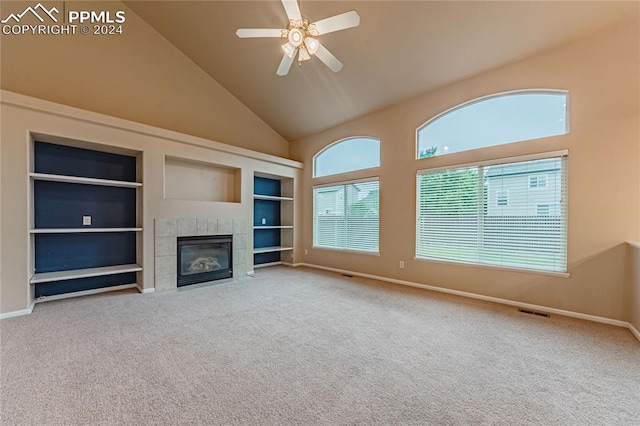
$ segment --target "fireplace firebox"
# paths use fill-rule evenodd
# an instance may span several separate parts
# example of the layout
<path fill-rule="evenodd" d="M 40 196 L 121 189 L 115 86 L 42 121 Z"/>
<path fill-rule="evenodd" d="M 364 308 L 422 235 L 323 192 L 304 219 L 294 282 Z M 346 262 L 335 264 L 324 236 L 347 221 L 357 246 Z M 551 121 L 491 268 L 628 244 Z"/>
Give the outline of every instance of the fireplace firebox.
<path fill-rule="evenodd" d="M 216 235 L 214 236 L 178 237 L 177 242 L 177 287 L 193 284 L 233 277 L 232 264 L 232 235 Z"/>

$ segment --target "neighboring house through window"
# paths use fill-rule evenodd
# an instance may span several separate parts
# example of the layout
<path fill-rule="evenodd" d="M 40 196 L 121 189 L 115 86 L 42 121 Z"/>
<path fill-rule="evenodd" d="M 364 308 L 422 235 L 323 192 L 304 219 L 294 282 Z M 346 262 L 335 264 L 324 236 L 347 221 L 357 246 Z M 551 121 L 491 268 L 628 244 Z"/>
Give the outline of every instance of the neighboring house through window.
<path fill-rule="evenodd" d="M 496 191 L 496 205 L 499 206 L 507 206 L 508 204 L 509 191 L 507 190 L 500 190 Z"/>
<path fill-rule="evenodd" d="M 546 175 L 542 175 L 540 176 L 530 176 L 529 179 L 529 187 L 532 188 L 546 188 L 547 186 L 547 177 Z"/>
<path fill-rule="evenodd" d="M 548 204 L 540 204 L 536 206 L 536 214 L 539 216 L 549 216 L 551 211 L 551 206 Z"/>
<path fill-rule="evenodd" d="M 433 171 L 424 170 L 417 173 L 417 206 L 416 257 L 420 258 L 561 272 L 566 272 L 566 158 L 564 153 L 553 153 L 553 157 L 530 160 L 520 160 L 505 162 L 486 163 L 459 168 Z M 556 207 L 552 210 L 552 204 L 540 204 L 536 200 L 539 193 L 529 188 L 527 176 L 517 174 L 519 170 L 536 169 L 541 167 L 553 167 L 558 169 L 557 184 L 550 193 Z M 488 201 L 495 193 L 496 203 Z M 494 186 L 507 189 L 494 190 Z"/>

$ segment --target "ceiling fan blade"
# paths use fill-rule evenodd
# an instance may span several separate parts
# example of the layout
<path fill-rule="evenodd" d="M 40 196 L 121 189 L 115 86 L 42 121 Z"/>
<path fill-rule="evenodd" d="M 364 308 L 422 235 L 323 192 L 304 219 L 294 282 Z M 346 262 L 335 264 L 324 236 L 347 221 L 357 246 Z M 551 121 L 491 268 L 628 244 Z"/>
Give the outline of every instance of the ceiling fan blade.
<path fill-rule="evenodd" d="M 236 31 L 236 35 L 241 38 L 267 37 L 282 37 L 282 30 L 278 29 L 257 29 L 251 28 L 253 29 L 239 29 Z"/>
<path fill-rule="evenodd" d="M 294 20 L 298 21 L 302 19 L 297 0 L 281 0 L 284 7 L 289 20 Z"/>
<path fill-rule="evenodd" d="M 360 22 L 360 18 L 356 11 L 350 11 L 312 23 L 320 35 L 341 30 L 358 26 Z"/>
<path fill-rule="evenodd" d="M 319 42 L 319 46 L 317 51 L 315 54 L 321 61 L 333 71 L 336 72 L 340 71 L 343 67 L 343 64 L 330 52 L 321 44 Z"/>
<path fill-rule="evenodd" d="M 296 50 L 292 56 L 293 57 L 290 57 L 286 54 L 284 54 L 276 73 L 279 76 L 283 76 L 287 75 L 291 66 L 293 62 L 298 49 L 296 49 Z"/>

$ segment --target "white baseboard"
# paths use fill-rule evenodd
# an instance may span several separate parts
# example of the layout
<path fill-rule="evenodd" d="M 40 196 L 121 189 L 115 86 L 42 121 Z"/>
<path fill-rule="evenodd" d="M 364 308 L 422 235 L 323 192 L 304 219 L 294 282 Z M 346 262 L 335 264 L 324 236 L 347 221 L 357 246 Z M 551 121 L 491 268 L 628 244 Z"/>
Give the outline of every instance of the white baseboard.
<path fill-rule="evenodd" d="M 305 264 L 303 263 L 298 263 L 282 262 L 282 264 L 287 266 L 294 267 L 305 266 Z"/>
<path fill-rule="evenodd" d="M 152 293 L 155 292 L 155 288 L 141 288 L 140 286 L 136 285 L 136 289 L 137 289 L 139 293 L 144 294 Z"/>
<path fill-rule="evenodd" d="M 21 310 L 9 312 L 2 314 L 0 314 L 0 320 L 15 317 L 21 316 L 28 315 L 32 313 L 35 306 L 35 302 L 36 301 L 32 302 L 29 308 Z"/>
<path fill-rule="evenodd" d="M 628 323 L 628 327 L 631 332 L 636 338 L 639 342 L 640 340 L 640 331 L 639 331 L 630 323 Z"/>
<path fill-rule="evenodd" d="M 454 295 L 476 299 L 538 311 L 560 315 L 627 328 L 631 326 L 628 322 L 617 320 L 586 314 L 543 306 L 525 303 L 499 298 L 472 293 L 428 285 L 407 281 L 351 271 L 327 267 L 318 265 L 303 263 L 303 266 L 356 276 L 374 279 L 387 282 L 430 290 Z M 638 338 L 637 330 L 632 331 Z"/>
<path fill-rule="evenodd" d="M 247 271 L 247 275 L 250 276 L 254 276 L 254 272 L 253 270 L 251 271 Z"/>

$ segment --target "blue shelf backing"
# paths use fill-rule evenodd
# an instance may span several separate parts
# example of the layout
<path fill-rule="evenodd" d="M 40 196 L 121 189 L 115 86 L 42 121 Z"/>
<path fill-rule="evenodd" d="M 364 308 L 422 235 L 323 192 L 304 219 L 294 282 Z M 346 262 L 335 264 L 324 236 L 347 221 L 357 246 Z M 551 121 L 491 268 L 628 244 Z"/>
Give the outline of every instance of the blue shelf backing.
<path fill-rule="evenodd" d="M 81 233 L 59 234 L 35 234 L 35 273 L 41 273 L 80 269 L 136 263 L 136 233 Z"/>
<path fill-rule="evenodd" d="M 254 228 L 254 248 L 268 247 L 277 246 L 281 245 L 281 229 L 275 229 L 255 230 Z"/>
<path fill-rule="evenodd" d="M 254 177 L 254 195 L 281 196 L 281 183 L 279 180 L 260 177 Z"/>
<path fill-rule="evenodd" d="M 136 181 L 136 157 L 115 154 L 36 141 L 34 145 L 34 172 L 52 174 L 134 182 Z"/>
<path fill-rule="evenodd" d="M 100 228 L 136 228 L 136 188 L 126 188 L 45 181 L 34 181 L 34 213 L 35 228 L 83 228 L 82 216 L 91 216 L 91 227 Z"/>
<path fill-rule="evenodd" d="M 281 252 L 269 252 L 267 253 L 260 253 L 254 254 L 254 265 L 258 265 L 267 263 L 280 262 L 281 260 Z"/>
<path fill-rule="evenodd" d="M 277 200 L 266 200 L 254 199 L 254 226 L 281 226 L 281 202 Z M 261 223 L 264 218 L 266 223 Z"/>

